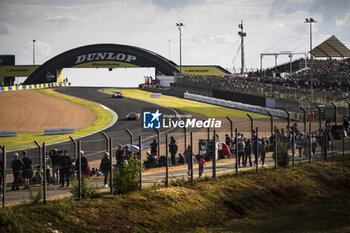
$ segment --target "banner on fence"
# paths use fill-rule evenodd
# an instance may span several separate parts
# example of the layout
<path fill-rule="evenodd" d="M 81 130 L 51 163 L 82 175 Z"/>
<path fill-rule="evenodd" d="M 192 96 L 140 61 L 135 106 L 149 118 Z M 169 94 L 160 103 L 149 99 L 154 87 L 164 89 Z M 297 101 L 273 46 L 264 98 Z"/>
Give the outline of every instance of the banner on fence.
<path fill-rule="evenodd" d="M 65 127 L 61 128 L 45 128 L 44 131 L 44 135 L 48 135 L 63 134 L 70 134 L 75 132 L 75 128 L 73 127 Z"/>
<path fill-rule="evenodd" d="M 0 130 L 0 137 L 10 137 L 17 136 L 18 132 L 17 134 L 17 130 Z"/>

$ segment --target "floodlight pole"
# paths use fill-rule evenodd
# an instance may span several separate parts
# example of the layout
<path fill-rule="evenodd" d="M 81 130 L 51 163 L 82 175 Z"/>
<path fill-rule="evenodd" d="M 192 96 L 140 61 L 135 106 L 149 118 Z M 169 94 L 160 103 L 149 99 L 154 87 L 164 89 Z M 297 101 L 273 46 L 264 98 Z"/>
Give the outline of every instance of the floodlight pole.
<path fill-rule="evenodd" d="M 309 23 L 310 25 L 310 60 L 311 64 L 310 67 L 310 80 L 311 98 L 311 103 L 312 105 L 313 99 L 313 64 L 312 47 L 312 23 L 316 23 L 318 21 L 316 21 L 312 18 L 306 18 L 304 23 Z M 310 107 L 310 112 L 308 113 L 311 113 L 311 105 Z"/>
<path fill-rule="evenodd" d="M 174 26 L 178 27 L 179 33 L 179 42 L 180 58 L 180 75 L 182 72 L 182 49 L 181 38 L 182 34 L 181 29 L 182 26 L 186 26 L 182 23 L 176 23 L 176 25 Z"/>
<path fill-rule="evenodd" d="M 237 26 L 241 29 L 238 33 L 238 34 L 241 38 L 241 74 L 245 73 L 244 72 L 244 37 L 246 37 L 246 33 L 244 32 L 243 31 L 243 20 L 241 20 L 241 24 L 240 24 Z"/>
<path fill-rule="evenodd" d="M 36 40 L 33 40 L 33 65 L 35 65 L 35 44 Z"/>

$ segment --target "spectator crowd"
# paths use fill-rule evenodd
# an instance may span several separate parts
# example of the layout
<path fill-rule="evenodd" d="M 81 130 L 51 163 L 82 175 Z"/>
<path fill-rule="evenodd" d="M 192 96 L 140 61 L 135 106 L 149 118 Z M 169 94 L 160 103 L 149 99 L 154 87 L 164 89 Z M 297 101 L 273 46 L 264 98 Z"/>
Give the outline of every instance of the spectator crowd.
<path fill-rule="evenodd" d="M 311 85 L 310 77 L 311 69 L 303 69 L 294 73 L 288 77 L 280 77 L 264 76 L 257 72 L 243 76 L 239 75 L 209 76 L 194 76 L 187 75 L 176 78 L 176 83 L 188 86 L 206 88 L 210 87 L 211 89 L 234 91 L 238 92 L 262 95 L 272 97 L 282 97 L 292 99 L 301 99 L 309 94 Z M 313 69 L 313 88 L 318 92 L 315 94 L 319 94 L 333 100 L 341 100 L 347 97 L 350 90 L 350 58 L 342 60 L 325 60 L 315 61 L 316 64 Z"/>

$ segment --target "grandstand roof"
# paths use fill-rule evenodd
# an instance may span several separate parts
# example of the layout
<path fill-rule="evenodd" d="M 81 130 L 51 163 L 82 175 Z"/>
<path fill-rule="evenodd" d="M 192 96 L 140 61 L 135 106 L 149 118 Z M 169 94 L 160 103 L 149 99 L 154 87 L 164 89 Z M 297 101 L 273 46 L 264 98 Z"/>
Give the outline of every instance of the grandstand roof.
<path fill-rule="evenodd" d="M 333 35 L 314 35 L 312 39 L 313 39 L 313 46 L 311 52 L 315 57 L 350 57 L 350 50 L 338 39 Z M 294 37 L 290 37 L 285 39 L 278 42 L 270 48 L 262 53 L 260 55 L 279 55 L 302 54 L 306 54 L 310 52 L 310 38 L 306 34 L 302 36 Z"/>

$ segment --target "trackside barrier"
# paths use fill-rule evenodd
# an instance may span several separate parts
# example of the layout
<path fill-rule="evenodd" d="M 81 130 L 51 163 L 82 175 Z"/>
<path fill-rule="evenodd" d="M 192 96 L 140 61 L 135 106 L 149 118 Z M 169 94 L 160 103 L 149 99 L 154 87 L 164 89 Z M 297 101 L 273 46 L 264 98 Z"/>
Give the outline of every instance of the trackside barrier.
<path fill-rule="evenodd" d="M 285 113 L 281 110 L 264 107 L 253 105 L 245 104 L 233 101 L 231 101 L 209 97 L 195 94 L 187 93 L 189 92 L 185 93 L 184 94 L 184 98 L 193 100 L 212 104 L 226 107 L 238 109 L 248 111 L 262 114 L 269 115 L 268 111 L 269 112 L 274 116 L 281 117 L 285 117 Z M 298 121 L 302 119 L 302 114 L 298 113 L 294 113 L 296 114 L 292 114 L 293 119 Z"/>
<path fill-rule="evenodd" d="M 70 83 L 59 83 L 56 82 L 52 83 L 34 84 L 27 85 L 9 86 L 1 86 L 0 88 L 0 92 L 14 91 L 23 90 L 41 89 L 45 88 L 62 87 L 66 87 L 70 86 Z"/>

